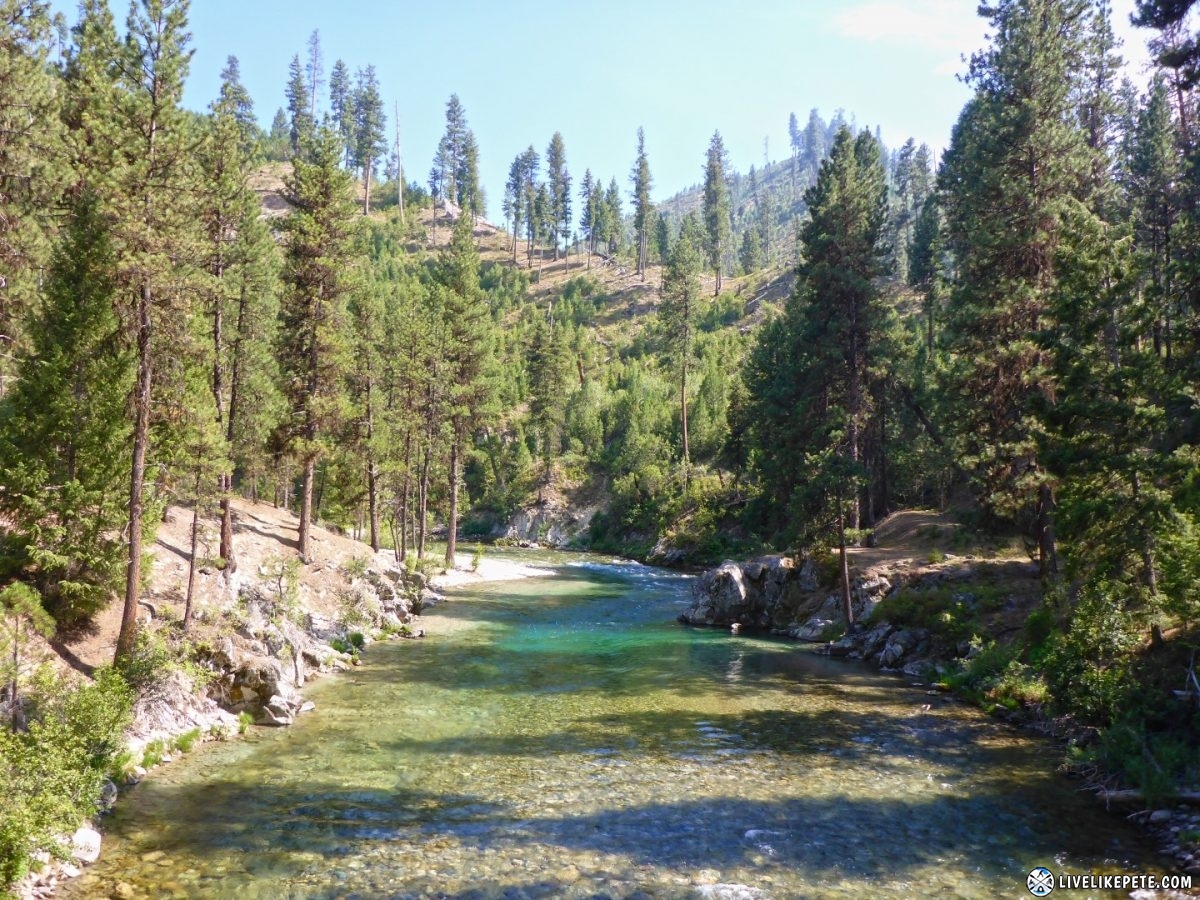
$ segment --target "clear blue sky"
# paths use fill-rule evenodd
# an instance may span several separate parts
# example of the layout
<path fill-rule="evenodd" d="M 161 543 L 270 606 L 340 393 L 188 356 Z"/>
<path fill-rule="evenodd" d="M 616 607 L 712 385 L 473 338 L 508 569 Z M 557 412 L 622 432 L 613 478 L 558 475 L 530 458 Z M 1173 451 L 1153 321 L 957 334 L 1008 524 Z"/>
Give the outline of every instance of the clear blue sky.
<path fill-rule="evenodd" d="M 375 64 L 387 106 L 390 135 L 394 103 L 399 105 L 406 177 L 425 183 L 444 122 L 444 106 L 451 93 L 458 93 L 480 146 L 482 173 L 492 218 L 498 218 L 504 181 L 512 158 L 531 143 L 542 155 L 554 131 L 562 131 L 576 187 L 586 167 L 606 183 L 613 175 L 626 192 L 638 126 L 644 126 L 656 201 L 700 181 L 706 147 L 714 130 L 720 130 L 735 168 L 743 172 L 764 159 L 764 137 L 771 160 L 788 156 L 788 113 L 804 121 L 814 105 L 826 119 L 840 106 L 861 125 L 881 127 L 885 144 L 897 146 L 910 136 L 941 150 L 969 92 L 955 77 L 966 69 L 961 57 L 983 45 L 985 29 L 974 0 L 624 0 L 551 4 L 497 0 L 339 0 L 192 0 L 190 18 L 194 55 L 184 104 L 202 110 L 214 99 L 227 55 L 236 55 L 264 128 L 281 105 L 291 55 L 305 55 L 310 32 L 320 31 L 326 76 L 339 57 L 352 69 Z M 1113 0 L 1115 25 L 1126 40 L 1125 57 L 1143 64 L 1145 34 L 1127 26 L 1134 0 Z M 78 5 L 71 0 L 53 0 L 73 25 Z M 128 0 L 109 0 L 120 23 Z"/>

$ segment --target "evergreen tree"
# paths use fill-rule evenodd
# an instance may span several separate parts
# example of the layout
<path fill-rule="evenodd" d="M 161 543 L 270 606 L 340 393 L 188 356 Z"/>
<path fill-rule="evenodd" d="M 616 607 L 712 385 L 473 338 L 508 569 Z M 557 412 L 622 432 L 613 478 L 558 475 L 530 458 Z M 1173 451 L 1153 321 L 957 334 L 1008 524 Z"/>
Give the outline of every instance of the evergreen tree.
<path fill-rule="evenodd" d="M 659 312 L 666 348 L 666 355 L 678 378 L 681 425 L 682 455 L 685 483 L 690 477 L 690 463 L 687 395 L 689 370 L 692 366 L 694 337 L 701 293 L 699 276 L 702 266 L 705 231 L 692 216 L 684 220 L 679 237 L 676 241 L 666 264 Z"/>
<path fill-rule="evenodd" d="M 816 108 L 810 111 L 809 118 L 804 131 L 804 163 L 810 178 L 815 179 L 819 170 L 819 166 L 826 153 L 826 141 L 827 127 Z"/>
<path fill-rule="evenodd" d="M 477 141 L 472 131 L 468 129 L 464 135 L 462 153 L 456 167 L 457 202 L 462 214 L 469 214 L 473 220 L 478 220 L 485 212 L 486 200 L 479 176 L 479 150 Z"/>
<path fill-rule="evenodd" d="M 319 30 L 314 29 L 310 35 L 307 46 L 308 52 L 305 67 L 305 72 L 309 93 L 308 120 L 315 126 L 318 120 L 317 113 L 317 99 L 320 88 L 324 83 L 323 55 L 321 49 Z"/>
<path fill-rule="evenodd" d="M 539 317 L 528 345 L 527 372 L 531 424 L 537 437 L 543 469 L 543 480 L 549 484 L 553 459 L 560 452 L 566 412 L 568 367 L 569 363 L 562 335 L 562 329 L 555 324 L 550 316 Z"/>
<path fill-rule="evenodd" d="M 1053 524 L 1054 482 L 1040 460 L 1037 445 L 1038 423 L 1032 407 L 1053 392 L 1050 374 L 1051 354 L 1035 340 L 1047 325 L 1048 303 L 1056 280 L 1055 251 L 1064 235 L 1063 215 L 1071 200 L 1082 200 L 1092 178 L 1092 161 L 1072 107 L 1083 54 L 1085 0 L 1006 0 L 987 10 L 995 43 L 972 59 L 969 81 L 976 92 L 956 125 L 942 173 L 947 229 L 957 265 L 957 278 L 950 296 L 946 336 L 953 358 L 947 389 L 956 400 L 968 462 L 982 480 L 985 501 L 991 509 L 1016 517 L 1031 514 L 1043 575 L 1056 571 L 1056 547 Z"/>
<path fill-rule="evenodd" d="M 289 67 L 289 77 L 285 92 L 289 117 L 289 137 L 292 156 L 299 155 L 304 144 L 312 134 L 315 124 L 310 112 L 311 106 L 310 89 L 305 77 L 304 70 L 298 55 L 294 55 Z"/>
<path fill-rule="evenodd" d="M 322 127 L 312 145 L 311 161 L 297 158 L 293 172 L 284 185 L 294 210 L 284 222 L 287 238 L 283 279 L 285 287 L 281 309 L 280 360 L 289 406 L 288 436 L 302 462 L 302 488 L 298 544 L 301 559 L 312 562 L 309 540 L 313 513 L 313 494 L 316 463 L 345 417 L 343 382 L 349 363 L 347 306 L 356 287 L 355 246 L 358 229 L 351 176 L 340 168 L 341 148 L 337 134 Z"/>
<path fill-rule="evenodd" d="M 3 393 L 13 346 L 19 342 L 18 327 L 24 307 L 36 288 L 36 274 L 48 257 L 47 237 L 52 225 L 49 215 L 58 179 L 54 164 L 61 133 L 58 117 L 58 96 L 48 63 L 53 33 L 49 3 L 24 0 L 0 0 L 0 272 L 0 344 L 8 345 L 0 360 L 0 397 Z"/>
<path fill-rule="evenodd" d="M 241 80 L 239 59 L 232 55 L 227 57 L 226 65 L 220 76 L 221 85 L 219 101 L 236 123 L 242 138 L 242 152 L 247 155 L 253 152 L 259 132 L 252 99 Z"/>
<path fill-rule="evenodd" d="M 597 206 L 598 194 L 597 184 L 593 178 L 590 169 L 586 169 L 580 187 L 580 197 L 582 206 L 581 223 L 581 228 L 587 255 L 587 270 L 591 269 L 591 257 L 595 250 Z"/>
<path fill-rule="evenodd" d="M 120 588 L 127 558 L 122 532 L 126 524 L 131 429 L 125 406 L 134 381 L 134 359 L 114 310 L 118 290 L 115 254 L 95 197 L 84 192 L 73 204 L 47 277 L 43 304 L 31 315 L 29 353 L 20 360 L 17 380 L 0 408 L 0 508 L 13 524 L 8 556 L 35 572 L 34 581 L 51 613 L 63 624 L 73 625 L 96 614 Z"/>
<path fill-rule="evenodd" d="M 479 258 L 470 217 L 463 215 L 456 222 L 450 243 L 441 260 L 438 271 L 438 281 L 444 289 L 443 295 L 446 342 L 443 354 L 446 381 L 443 389 L 451 431 L 449 474 L 449 517 L 447 535 L 446 566 L 453 567 L 456 547 L 460 488 L 466 443 L 472 429 L 492 399 L 493 387 L 490 364 L 493 347 L 492 324 L 486 298 L 479 285 Z"/>
<path fill-rule="evenodd" d="M 93 173 L 102 192 L 104 211 L 112 220 L 121 316 L 136 345 L 137 375 L 130 405 L 133 416 L 128 538 L 128 561 L 124 608 L 115 654 L 120 660 L 133 651 L 138 597 L 140 593 L 144 537 L 153 530 L 154 516 L 147 516 L 147 503 L 161 500 L 146 493 L 154 395 L 171 396 L 178 388 L 174 363 L 187 339 L 185 318 L 187 263 L 195 236 L 194 173 L 190 168 L 191 128 L 180 104 L 190 53 L 186 49 L 187 0 L 144 0 L 130 11 L 119 70 L 119 153 L 107 173 Z"/>
<path fill-rule="evenodd" d="M 723 264 L 731 239 L 731 214 L 729 190 L 725 175 L 728 165 L 727 154 L 719 132 L 714 132 L 708 149 L 705 170 L 703 201 L 703 210 L 707 251 L 710 265 L 715 273 L 714 297 L 721 293 Z"/>
<path fill-rule="evenodd" d="M 467 125 L 465 112 L 457 94 L 452 94 L 446 105 L 446 129 L 435 154 L 434 167 L 437 173 L 437 188 L 434 195 L 457 203 L 460 195 L 457 179 L 460 171 L 466 139 Z"/>
<path fill-rule="evenodd" d="M 650 193 L 652 186 L 652 180 L 645 148 L 644 130 L 639 126 L 637 141 L 637 155 L 630 175 L 634 208 L 633 217 L 633 225 L 637 243 L 637 259 L 636 270 L 645 281 L 648 256 L 651 206 Z"/>
<path fill-rule="evenodd" d="M 879 146 L 867 131 L 855 139 L 845 127 L 836 134 L 833 147 L 805 198 L 811 217 L 802 228 L 803 255 L 796 288 L 788 302 L 784 318 L 764 329 L 748 363 L 747 378 L 758 463 L 773 498 L 765 515 L 769 526 L 782 532 L 804 522 L 819 530 L 832 525 L 841 551 L 843 614 L 848 624 L 852 617 L 845 550 L 847 529 L 860 527 L 860 487 L 868 475 L 864 445 L 874 411 L 870 387 L 871 369 L 879 359 L 887 315 L 875 282 L 883 271 L 881 241 L 886 208 L 886 186 Z"/>
<path fill-rule="evenodd" d="M 354 95 L 354 123 L 355 159 L 363 174 L 364 189 L 363 214 L 368 215 L 370 207 L 371 179 L 377 161 L 387 148 L 385 137 L 386 121 L 374 66 L 368 65 L 365 69 L 359 70 Z"/>
<path fill-rule="evenodd" d="M 355 136 L 355 92 L 348 67 L 343 60 L 337 59 L 332 68 L 329 81 L 330 95 L 330 114 L 333 126 L 341 138 L 345 151 L 347 168 L 353 167 L 357 142 Z"/>
<path fill-rule="evenodd" d="M 611 179 L 605 195 L 605 202 L 603 208 L 605 215 L 605 226 L 604 233 L 609 255 L 614 255 L 620 252 L 623 245 L 623 215 L 619 189 L 615 178 Z"/>
<path fill-rule="evenodd" d="M 562 236 L 564 243 L 564 252 L 570 235 L 571 209 L 570 191 L 571 179 L 566 162 L 564 142 L 561 133 L 556 131 L 552 137 L 546 153 L 547 184 L 549 195 L 549 232 L 554 260 L 558 260 L 558 237 Z"/>

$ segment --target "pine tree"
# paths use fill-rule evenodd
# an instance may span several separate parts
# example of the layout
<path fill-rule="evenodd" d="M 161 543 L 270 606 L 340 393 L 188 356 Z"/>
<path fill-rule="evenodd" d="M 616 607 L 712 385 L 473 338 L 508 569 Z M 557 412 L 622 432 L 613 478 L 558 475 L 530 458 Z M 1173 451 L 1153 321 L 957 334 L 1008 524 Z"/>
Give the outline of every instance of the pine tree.
<path fill-rule="evenodd" d="M 855 139 L 845 127 L 836 134 L 831 151 L 805 198 L 811 217 L 801 229 L 803 252 L 798 281 L 783 318 L 763 331 L 748 363 L 747 382 L 758 462 L 772 498 L 766 517 L 770 528 L 792 536 L 797 523 L 834 528 L 841 554 L 843 614 L 848 624 L 852 618 L 846 557 L 846 529 L 860 527 L 860 488 L 868 474 L 863 448 L 872 418 L 871 368 L 882 355 L 881 345 L 887 314 L 875 283 L 883 272 L 881 240 L 886 208 L 886 186 L 879 146 L 867 131 Z"/>
<path fill-rule="evenodd" d="M 60 177 L 53 162 L 59 154 L 56 146 L 61 137 L 57 93 L 48 64 L 52 35 L 50 3 L 25 0 L 0 0 L 0 272 L 0 343 L 7 347 L 0 359 L 0 397 L 4 392 L 12 347 L 19 342 L 18 328 L 23 309 L 36 288 L 36 274 L 48 258 L 48 236 L 53 226 L 49 216 Z"/>
<path fill-rule="evenodd" d="M 549 193 L 549 231 L 554 260 L 558 260 L 558 237 L 562 236 L 564 243 L 564 252 L 570 233 L 571 211 L 570 194 L 571 178 L 567 168 L 564 143 L 561 133 L 556 131 L 552 137 L 546 153 L 547 184 Z"/>
<path fill-rule="evenodd" d="M 705 231 L 693 217 L 688 217 L 684 221 L 678 238 L 666 263 L 659 312 L 669 363 L 677 372 L 681 422 L 682 458 L 685 482 L 690 479 L 690 464 L 687 393 L 688 387 L 688 374 L 693 362 L 695 329 L 698 316 L 701 290 L 699 276 L 703 263 L 703 245 L 705 241 Z"/>
<path fill-rule="evenodd" d="M 114 310 L 118 290 L 115 254 L 95 197 L 85 192 L 73 202 L 47 276 L 43 304 L 31 315 L 29 352 L 19 362 L 17 381 L 0 408 L 0 507 L 13 524 L 10 554 L 35 572 L 34 580 L 50 612 L 63 624 L 71 625 L 92 617 L 120 588 L 127 558 L 122 533 L 126 523 L 131 430 L 125 406 L 134 381 L 134 359 Z"/>
<path fill-rule="evenodd" d="M 703 201 L 703 210 L 707 251 L 710 265 L 715 273 L 714 297 L 721 293 L 724 258 L 731 240 L 731 215 L 729 190 L 725 175 L 728 165 L 727 154 L 719 132 L 714 132 L 708 149 L 705 170 Z"/>
<path fill-rule="evenodd" d="M 249 156 L 253 151 L 260 133 L 255 114 L 253 100 L 241 80 L 240 65 L 238 58 L 232 55 L 227 57 L 226 64 L 220 75 L 221 84 L 219 101 L 236 123 L 241 133 L 243 154 Z"/>
<path fill-rule="evenodd" d="M 289 139 L 292 156 L 299 155 L 305 143 L 312 135 L 315 123 L 310 113 L 311 106 L 310 87 L 305 78 L 304 70 L 298 55 L 294 55 L 289 67 L 289 78 L 285 92 L 289 117 Z"/>
<path fill-rule="evenodd" d="M 120 660 L 133 651 L 144 539 L 153 530 L 154 516 L 147 516 L 147 506 L 162 499 L 147 493 L 147 468 L 153 436 L 151 430 L 155 395 L 170 396 L 176 389 L 174 363 L 186 339 L 187 266 L 195 241 L 194 176 L 190 153 L 193 137 L 189 119 L 180 106 L 190 53 L 186 49 L 187 0 L 146 0 L 131 10 L 118 71 L 119 151 L 108 172 L 92 172 L 102 198 L 102 207 L 112 223 L 121 316 L 136 345 L 137 375 L 130 406 L 133 416 L 128 538 L 128 564 L 122 624 L 115 653 Z"/>
<path fill-rule="evenodd" d="M 816 108 L 812 108 L 804 133 L 804 163 L 810 178 L 815 179 L 819 170 L 820 164 L 826 154 L 826 141 L 827 127 Z"/>
<path fill-rule="evenodd" d="M 1035 340 L 1047 325 L 1048 304 L 1056 281 L 1055 252 L 1064 235 L 1063 214 L 1071 200 L 1082 200 L 1091 182 L 1092 162 L 1073 107 L 1084 50 L 1085 0 L 1006 0 L 987 10 L 995 43 L 972 59 L 969 82 L 976 91 L 956 126 L 941 174 L 949 241 L 957 262 L 957 280 L 951 292 L 945 336 L 954 361 L 947 388 L 957 402 L 968 463 L 981 478 L 985 501 L 992 510 L 1017 518 L 1031 514 L 1042 573 L 1048 575 L 1057 569 L 1053 520 L 1054 482 L 1040 460 L 1037 447 L 1038 423 L 1032 407 L 1052 393 L 1051 354 Z"/>
<path fill-rule="evenodd" d="M 447 535 L 446 566 L 453 567 L 456 547 L 460 488 L 466 440 L 492 398 L 493 386 L 490 370 L 493 340 L 491 319 L 486 297 L 479 285 L 479 258 L 470 217 L 463 214 L 456 222 L 450 243 L 439 263 L 438 280 L 443 288 L 446 342 L 443 353 L 446 369 L 445 395 L 450 426 L 449 498 L 450 508 Z"/>
<path fill-rule="evenodd" d="M 285 289 L 282 302 L 280 359 L 289 405 L 288 435 L 300 459 L 303 479 L 298 542 L 301 559 L 312 562 L 309 541 L 313 511 L 313 490 L 316 463 L 345 417 L 343 381 L 350 364 L 346 305 L 357 286 L 354 258 L 358 227 L 351 176 L 340 168 L 341 150 L 339 137 L 329 128 L 321 128 L 312 144 L 311 160 L 297 159 L 293 173 L 284 184 L 294 212 L 284 221 L 287 237 L 283 278 Z"/>
<path fill-rule="evenodd" d="M 605 194 L 605 202 L 603 208 L 605 212 L 605 237 L 608 247 L 608 252 L 611 257 L 620 252 L 624 244 L 624 232 L 622 207 L 620 194 L 615 177 L 612 178 Z"/>
<path fill-rule="evenodd" d="M 337 59 L 332 68 L 329 81 L 330 95 L 330 114 L 333 126 L 341 138 L 345 150 L 346 160 L 345 164 L 349 168 L 354 165 L 356 144 L 355 133 L 355 119 L 354 88 L 348 68 L 343 60 Z"/>
<path fill-rule="evenodd" d="M 591 256 L 595 252 L 596 224 L 597 186 L 590 169 L 586 169 L 580 187 L 580 197 L 582 206 L 581 221 L 581 228 L 587 255 L 586 269 L 591 270 Z"/>
<path fill-rule="evenodd" d="M 646 273 L 648 257 L 650 218 L 651 209 L 650 192 L 653 184 L 645 148 L 644 130 L 639 126 L 637 140 L 637 155 L 630 176 L 634 206 L 633 223 L 637 244 L 637 260 L 636 269 L 644 282 Z"/>
<path fill-rule="evenodd" d="M 374 66 L 368 65 L 365 69 L 359 70 L 354 95 L 354 118 L 355 160 L 362 170 L 364 186 L 363 215 L 368 215 L 370 207 L 370 194 L 372 173 L 379 158 L 386 150 L 386 121 Z"/>
<path fill-rule="evenodd" d="M 314 29 L 309 38 L 307 46 L 308 52 L 305 67 L 305 75 L 309 91 L 308 120 L 315 125 L 318 120 L 317 113 L 318 109 L 317 100 L 320 88 L 324 83 L 323 57 L 321 49 L 319 30 Z"/>
<path fill-rule="evenodd" d="M 486 198 L 480 182 L 479 165 L 479 150 L 477 141 L 472 131 L 468 129 L 464 132 L 462 153 L 456 167 L 457 202 L 462 214 L 469 214 L 475 221 L 484 215 L 486 204 Z"/>
<path fill-rule="evenodd" d="M 526 358 L 531 424 L 537 437 L 543 469 L 543 481 L 550 483 L 552 461 L 559 452 L 565 423 L 567 394 L 566 387 L 569 361 L 563 341 L 562 330 L 548 317 L 539 317 L 530 340 Z"/>
<path fill-rule="evenodd" d="M 457 180 L 461 166 L 466 137 L 467 127 L 465 112 L 457 94 L 452 94 L 446 105 L 446 129 L 435 154 L 434 167 L 437 172 L 437 185 L 436 196 L 457 203 L 459 198 L 459 189 Z"/>

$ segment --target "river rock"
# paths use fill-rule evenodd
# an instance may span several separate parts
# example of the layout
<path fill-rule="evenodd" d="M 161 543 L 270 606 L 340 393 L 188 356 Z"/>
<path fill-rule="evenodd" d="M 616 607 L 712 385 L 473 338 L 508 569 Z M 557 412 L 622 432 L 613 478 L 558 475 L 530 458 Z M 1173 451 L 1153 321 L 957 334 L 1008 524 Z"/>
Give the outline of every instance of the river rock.
<path fill-rule="evenodd" d="M 71 841 L 71 855 L 73 859 L 85 864 L 94 863 L 99 857 L 101 848 L 102 836 L 94 829 L 86 825 L 80 827 L 73 835 Z"/>
<path fill-rule="evenodd" d="M 910 629 L 902 629 L 890 635 L 878 662 L 882 668 L 897 668 L 908 654 L 916 648 L 921 638 L 917 631 Z"/>
<path fill-rule="evenodd" d="M 727 561 L 720 566 L 701 575 L 693 587 L 693 605 L 679 617 L 683 623 L 695 625 L 731 625 L 745 611 L 746 585 L 742 567 L 735 562 Z"/>
<path fill-rule="evenodd" d="M 300 708 L 299 703 L 275 694 L 258 712 L 255 716 L 255 724 L 267 726 L 287 726 L 292 724 Z"/>

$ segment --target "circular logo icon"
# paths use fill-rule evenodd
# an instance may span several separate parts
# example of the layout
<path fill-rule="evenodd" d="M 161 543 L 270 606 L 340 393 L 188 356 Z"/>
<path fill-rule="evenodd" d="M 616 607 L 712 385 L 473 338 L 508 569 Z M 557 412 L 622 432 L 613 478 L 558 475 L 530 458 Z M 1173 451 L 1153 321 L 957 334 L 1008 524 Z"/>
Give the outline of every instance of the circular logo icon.
<path fill-rule="evenodd" d="M 1054 877 L 1052 872 L 1044 867 L 1038 867 L 1030 871 L 1027 878 L 1027 886 L 1030 893 L 1036 897 L 1046 897 L 1054 890 Z"/>

